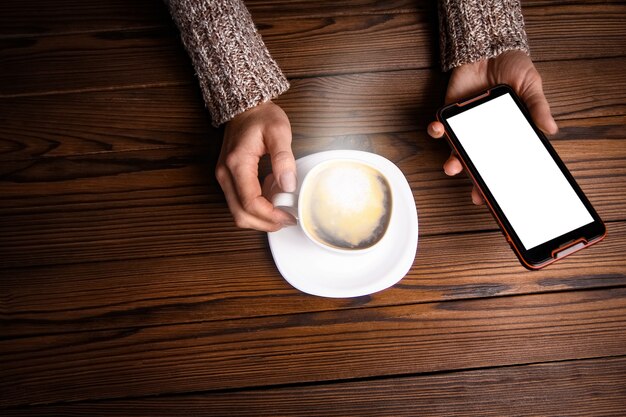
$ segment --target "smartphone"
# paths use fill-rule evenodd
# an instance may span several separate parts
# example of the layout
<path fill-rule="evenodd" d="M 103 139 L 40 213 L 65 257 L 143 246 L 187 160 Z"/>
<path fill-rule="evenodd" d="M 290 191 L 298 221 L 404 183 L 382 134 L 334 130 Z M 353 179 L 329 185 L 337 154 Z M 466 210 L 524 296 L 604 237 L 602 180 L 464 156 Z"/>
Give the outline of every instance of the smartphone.
<path fill-rule="evenodd" d="M 605 226 L 593 207 L 542 132 L 536 127 L 523 103 L 508 85 L 499 85 L 474 97 L 446 106 L 439 110 L 437 117 L 444 126 L 447 139 L 476 185 L 521 263 L 529 269 L 539 269 L 603 239 L 606 234 Z"/>

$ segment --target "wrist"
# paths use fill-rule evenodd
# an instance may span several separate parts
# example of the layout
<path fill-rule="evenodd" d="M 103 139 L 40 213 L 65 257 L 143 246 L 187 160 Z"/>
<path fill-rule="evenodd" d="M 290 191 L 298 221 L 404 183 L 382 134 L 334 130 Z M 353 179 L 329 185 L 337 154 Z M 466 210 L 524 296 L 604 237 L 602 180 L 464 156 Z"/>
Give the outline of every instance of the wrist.
<path fill-rule="evenodd" d="M 519 0 L 439 0 L 441 63 L 444 71 L 466 64 L 496 57 L 505 51 L 516 50 L 528 53 L 529 49 Z"/>

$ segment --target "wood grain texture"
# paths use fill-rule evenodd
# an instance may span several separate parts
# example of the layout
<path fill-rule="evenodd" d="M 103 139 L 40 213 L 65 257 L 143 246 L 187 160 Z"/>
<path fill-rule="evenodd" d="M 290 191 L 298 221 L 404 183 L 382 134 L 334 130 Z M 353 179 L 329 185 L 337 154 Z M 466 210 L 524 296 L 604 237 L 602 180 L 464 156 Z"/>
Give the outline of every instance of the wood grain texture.
<path fill-rule="evenodd" d="M 394 307 L 361 309 L 181 325 L 75 333 L 0 341 L 2 377 L 0 406 L 122 397 L 308 382 L 390 375 L 397 375 L 527 363 L 626 355 L 626 287 L 612 289 L 457 301 Z"/>
<path fill-rule="evenodd" d="M 389 14 L 325 18 L 300 18 L 296 20 L 278 21 L 270 18 L 257 20 L 264 40 L 272 54 L 289 77 L 307 77 L 334 74 L 430 68 L 437 69 L 439 61 L 437 15 L 436 9 L 417 13 Z M 552 60 L 563 60 L 618 57 L 626 55 L 626 7 L 622 4 L 601 5 L 566 5 L 524 8 L 526 27 L 533 58 L 536 62 Z M 545 24 L 546 17 L 550 19 L 550 24 Z"/>
<path fill-rule="evenodd" d="M 275 416 L 416 416 L 459 416 L 478 415 L 487 417 L 516 416 L 536 416 L 553 417 L 562 416 L 566 404 L 569 416 L 621 416 L 626 406 L 626 359 L 622 357 L 540 364 L 409 377 L 387 379 L 236 392 L 199 394 L 80 403 L 54 406 L 47 406 L 5 411 L 4 416 L 70 416 L 77 415 L 104 416 L 121 414 L 129 416 L 180 415 L 242 416 L 267 416 L 268 410 Z"/>
<path fill-rule="evenodd" d="M 211 128 L 190 63 L 178 39 L 178 33 L 162 1 L 10 0 L 0 2 L 0 415 L 482 415 L 622 415 L 626 407 L 626 193 L 626 74 L 626 7 L 622 0 L 525 0 L 523 6 L 532 52 L 561 131 L 551 141 L 606 222 L 609 236 L 602 242 L 536 273 L 521 267 L 485 207 L 471 205 L 467 178 L 446 178 L 440 167 L 450 152 L 445 142 L 427 138 L 425 127 L 443 101 L 446 79 L 438 68 L 436 1 L 393 0 L 321 1 L 247 0 L 247 4 L 270 50 L 292 80 L 292 88 L 278 100 L 290 116 L 294 135 L 293 149 L 297 157 L 328 149 L 361 149 L 379 154 L 396 163 L 409 181 L 420 216 L 419 246 L 412 268 L 398 284 L 382 292 L 354 299 L 330 299 L 310 296 L 293 289 L 277 272 L 264 233 L 236 229 L 213 173 L 223 131 Z M 271 171 L 267 157 L 260 164 L 261 177 Z"/>
<path fill-rule="evenodd" d="M 43 37 L 11 37 L 0 40 L 0 97 L 118 88 L 181 83 L 195 84 L 191 64 L 180 43 L 175 27 L 169 26 L 51 35 Z M 287 75 L 292 78 L 351 73 L 437 68 L 437 43 L 436 10 L 413 13 L 368 14 L 331 17 L 305 17 L 281 20 L 271 18 L 256 20 L 269 49 Z M 568 6 L 531 8 L 526 19 L 534 60 L 541 61 L 625 56 L 626 48 L 626 6 L 608 4 L 602 7 L 576 5 Z M 545 15 L 550 16 L 550 25 L 544 24 Z"/>
<path fill-rule="evenodd" d="M 77 0 L 61 0 L 50 2 L 35 0 L 5 0 L 0 5 L 0 38 L 11 38 L 31 36 L 41 36 L 72 33 L 79 33 L 116 30 L 126 30 L 131 28 L 162 27 L 170 24 L 171 19 L 163 2 L 151 0 L 135 0 L 131 2 L 123 0 L 108 0 L 104 2 L 96 2 Z"/>
<path fill-rule="evenodd" d="M 160 2 L 152 0 L 136 0 L 130 3 L 123 0 L 109 0 L 105 2 L 91 2 L 80 0 L 58 0 L 53 3 L 36 0 L 5 0 L 0 5 L 0 38 L 13 37 L 40 36 L 58 34 L 116 30 L 132 28 L 171 26 L 171 21 L 165 5 Z M 298 18 L 352 16 L 378 14 L 399 14 L 403 13 L 422 14 L 426 11 L 430 13 L 435 7 L 433 2 L 423 2 L 411 0 L 352 0 L 347 8 L 343 0 L 321 0 L 314 2 L 300 0 L 284 2 L 273 0 L 246 0 L 245 3 L 252 14 L 255 21 L 289 20 Z M 601 8 L 607 4 L 616 5 L 622 4 L 621 0 L 569 0 L 566 5 L 577 5 L 596 8 Z M 523 5 L 524 13 L 528 14 L 532 7 L 564 6 L 562 1 L 554 0 L 524 0 Z"/>
<path fill-rule="evenodd" d="M 438 48 L 437 41 L 436 11 L 432 10 L 429 14 L 420 13 L 382 14 L 326 18 L 301 18 L 294 20 L 277 21 L 273 20 L 257 20 L 264 41 L 284 72 L 291 78 L 341 74 L 427 68 L 437 61 Z"/>
<path fill-rule="evenodd" d="M 540 5 L 536 7 L 523 7 L 525 26 L 529 40 L 532 58 L 536 61 L 578 59 L 589 59 L 601 57 L 624 56 L 626 52 L 625 28 L 626 24 L 626 5 L 622 3 L 616 4 L 603 3 L 599 4 L 579 4 L 568 2 L 555 5 Z"/>
<path fill-rule="evenodd" d="M 187 82 L 193 81 L 193 72 L 191 62 L 180 44 L 175 30 L 165 31 L 159 28 L 60 35 L 35 38 L 0 39 L 0 98 L 14 96 L 40 94 L 55 94 L 60 92 L 101 90 Z"/>
<path fill-rule="evenodd" d="M 439 74 L 428 70 L 409 70 L 384 73 L 374 73 L 303 79 L 293 82 L 290 90 L 276 100 L 288 113 L 295 136 L 319 136 L 344 134 L 394 132 L 422 129 L 433 119 L 436 111 L 443 101 L 443 81 Z M 626 75 L 621 69 L 626 63 L 626 58 L 614 58 L 583 61 L 573 63 L 557 62 L 538 63 L 537 67 L 544 80 L 544 89 L 553 113 L 560 119 L 622 115 L 626 112 L 626 89 L 615 87 L 626 85 Z"/>
<path fill-rule="evenodd" d="M 241 243 L 246 251 L 214 252 L 195 255 L 101 262 L 3 270 L 0 285 L 0 332 L 4 338 L 29 335 L 135 327 L 300 313 L 318 311 L 338 310 L 464 299 L 618 286 L 626 286 L 626 260 L 622 254 L 626 242 L 626 222 L 608 224 L 609 234 L 606 240 L 542 271 L 528 272 L 520 265 L 500 233 L 494 232 L 448 236 L 421 237 L 413 266 L 401 282 L 382 292 L 354 299 L 329 299 L 309 296 L 296 290 L 280 277 L 263 239 L 250 239 Z M 236 233 L 228 232 L 229 238 L 237 242 Z"/>
<path fill-rule="evenodd" d="M 135 0 L 131 2 L 120 0 L 109 0 L 105 2 L 94 2 L 79 0 L 60 0 L 53 3 L 36 0 L 5 0 L 0 5 L 0 38 L 35 36 L 117 30 L 125 30 L 131 28 L 160 27 L 173 26 L 164 2 L 151 0 Z M 345 16 L 350 15 L 416 13 L 427 7 L 432 10 L 433 6 L 429 3 L 423 4 L 410 0 L 365 0 L 351 1 L 348 8 L 341 0 L 321 0 L 314 2 L 304 0 L 287 2 L 248 0 L 245 3 L 256 21 L 261 20 L 292 19 L 296 18 Z M 34 10 L 38 13 L 28 13 Z"/>
<path fill-rule="evenodd" d="M 39 161 L 18 161 L 4 164 L 0 191 L 4 197 L 0 203 L 0 245 L 3 251 L 0 267 L 15 267 L 151 257 L 247 250 L 256 248 L 265 238 L 257 232 L 236 229 L 219 188 L 212 174 L 217 151 L 209 148 L 181 148 L 91 155 L 66 158 L 45 158 Z M 387 145 L 357 148 L 373 151 L 389 158 L 398 165 L 411 185 L 419 214 L 421 236 L 498 229 L 485 207 L 474 206 L 469 199 L 469 180 L 448 178 L 441 172 L 441 164 L 446 157 L 445 144 L 433 141 L 423 133 L 419 136 L 376 136 L 371 142 L 382 141 Z M 593 133 L 590 139 L 556 140 L 554 145 L 603 218 L 608 221 L 624 220 L 624 195 L 621 191 L 626 186 L 625 149 L 621 139 L 593 139 Z"/>
<path fill-rule="evenodd" d="M 195 145 L 218 140 L 220 132 L 211 129 L 196 85 L 188 85 L 15 98 L 0 100 L 0 112 L 3 122 L 0 126 L 0 160 L 17 160 L 43 156 L 57 156 Z M 311 150 L 319 143 L 310 139 L 326 138 L 334 141 L 341 136 L 345 146 L 358 146 L 359 135 L 424 130 L 443 101 L 444 80 L 439 73 L 426 70 L 409 70 L 384 73 L 349 75 L 293 80 L 291 89 L 276 101 L 286 109 L 291 121 L 294 137 Z M 626 113 L 626 89 L 616 87 L 626 85 L 626 76 L 621 69 L 626 63 L 626 57 L 586 61 L 545 63 L 537 64 L 544 78 L 544 87 L 555 117 L 562 124 L 569 119 L 622 116 Z M 618 119 L 612 130 L 618 130 L 623 120 Z"/>
<path fill-rule="evenodd" d="M 99 92 L 90 92 L 45 96 L 15 98 L 0 100 L 0 112 L 2 119 L 0 126 L 0 161 L 39 159 L 41 157 L 52 157 L 178 147 L 182 145 L 194 147 L 218 142 L 222 132 L 214 130 L 210 125 L 209 115 L 204 106 L 199 89 L 188 86 L 170 86 L 172 87 L 146 88 Z"/>

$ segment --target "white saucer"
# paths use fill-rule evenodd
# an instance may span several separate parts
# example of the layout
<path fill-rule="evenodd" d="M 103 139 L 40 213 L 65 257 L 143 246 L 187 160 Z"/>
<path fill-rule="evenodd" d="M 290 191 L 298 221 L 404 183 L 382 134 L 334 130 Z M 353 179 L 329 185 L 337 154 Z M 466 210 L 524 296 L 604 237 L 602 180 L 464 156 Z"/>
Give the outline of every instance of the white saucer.
<path fill-rule="evenodd" d="M 393 195 L 392 216 L 385 236 L 375 247 L 365 253 L 347 254 L 338 254 L 320 247 L 308 240 L 299 227 L 286 227 L 277 232 L 268 233 L 268 239 L 273 258 L 280 273 L 292 286 L 303 292 L 319 296 L 340 298 L 361 296 L 380 291 L 393 285 L 404 277 L 412 265 L 416 253 L 418 238 L 418 217 L 413 195 L 407 180 L 395 164 L 378 155 L 361 151 L 345 150 L 337 150 L 313 154 L 297 160 L 298 178 L 303 178 L 310 169 L 317 164 L 328 159 L 343 158 L 361 160 L 374 166 L 384 174 L 390 183 Z"/>

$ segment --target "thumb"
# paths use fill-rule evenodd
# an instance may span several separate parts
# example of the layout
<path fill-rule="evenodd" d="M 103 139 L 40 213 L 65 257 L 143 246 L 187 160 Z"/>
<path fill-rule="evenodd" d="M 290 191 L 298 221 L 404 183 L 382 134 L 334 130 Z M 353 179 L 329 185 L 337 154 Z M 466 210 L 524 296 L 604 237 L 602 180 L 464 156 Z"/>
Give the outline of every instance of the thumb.
<path fill-rule="evenodd" d="M 542 89 L 541 84 L 537 85 L 536 82 L 533 86 L 527 89 L 522 97 L 527 106 L 531 116 L 536 125 L 544 132 L 550 134 L 554 134 L 558 132 L 558 127 L 551 113 L 549 105 Z"/>
<path fill-rule="evenodd" d="M 295 192 L 297 184 L 295 159 L 291 147 L 291 143 L 292 139 L 290 126 L 287 124 L 283 126 L 276 126 L 266 131 L 266 144 L 271 159 L 272 171 L 277 182 L 282 191 L 287 192 Z"/>

